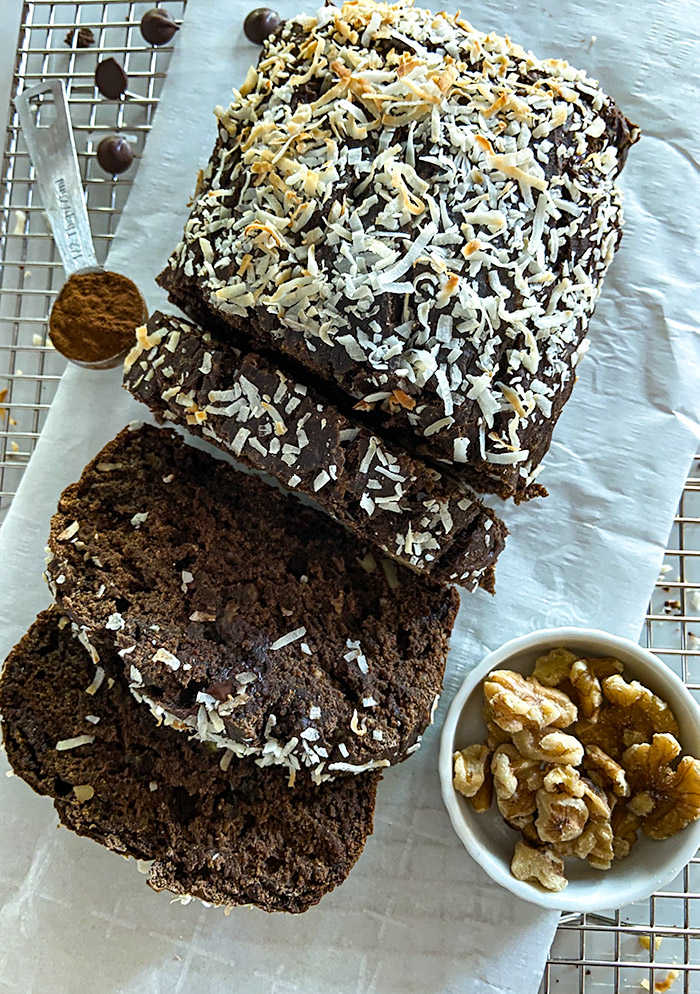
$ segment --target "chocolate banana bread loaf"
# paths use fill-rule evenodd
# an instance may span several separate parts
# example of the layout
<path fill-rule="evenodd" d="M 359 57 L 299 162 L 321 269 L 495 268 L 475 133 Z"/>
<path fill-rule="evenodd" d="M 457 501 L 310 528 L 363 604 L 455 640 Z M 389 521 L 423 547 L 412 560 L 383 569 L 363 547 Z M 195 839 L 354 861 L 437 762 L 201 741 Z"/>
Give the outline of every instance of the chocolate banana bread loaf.
<path fill-rule="evenodd" d="M 134 696 L 152 709 L 157 720 L 262 763 L 309 769 L 316 781 L 397 763 L 417 747 L 440 693 L 449 638 L 458 606 L 458 594 L 375 555 L 329 516 L 186 444 L 173 432 L 147 427 L 122 432 L 87 466 L 79 482 L 66 488 L 52 522 L 46 575 L 61 609 L 79 626 L 81 639 L 97 654 L 117 648 Z"/>
<path fill-rule="evenodd" d="M 342 779 L 316 787 L 304 773 L 290 787 L 286 770 L 260 767 L 250 758 L 219 764 L 205 745 L 155 723 L 131 695 L 119 674 L 121 660 L 105 653 L 98 673 L 56 609 L 42 613 L 8 658 L 0 682 L 0 707 L 4 745 L 14 771 L 38 793 L 51 796 L 63 825 L 122 854 L 151 861 L 147 882 L 154 888 L 225 905 L 254 904 L 268 911 L 303 912 L 345 879 L 371 833 L 378 773 Z"/>
<path fill-rule="evenodd" d="M 461 484 L 394 449 L 356 420 L 349 420 L 318 393 L 286 375 L 260 355 L 242 353 L 181 319 L 156 312 L 137 334 L 137 343 L 125 363 L 125 386 L 163 422 L 177 424 L 230 453 L 249 467 L 268 473 L 284 485 L 309 496 L 364 540 L 379 546 L 386 554 L 439 582 L 456 582 L 472 591 L 478 584 L 492 591 L 494 564 L 504 545 L 506 530 L 502 522 Z"/>
<path fill-rule="evenodd" d="M 482 33 L 455 15 L 431 12 L 408 3 L 386 4 L 362 0 L 292 18 L 267 41 L 257 69 L 251 69 L 229 108 L 218 110 L 218 141 L 200 180 L 184 235 L 159 280 L 172 300 L 206 327 L 276 354 L 284 372 L 304 368 L 337 407 L 358 409 L 376 429 L 427 458 L 449 464 L 473 485 L 521 499 L 539 489 L 533 482 L 587 346 L 585 337 L 607 268 L 620 241 L 621 196 L 615 180 L 639 132 L 586 73 L 556 59 L 540 60 L 504 36 Z"/>

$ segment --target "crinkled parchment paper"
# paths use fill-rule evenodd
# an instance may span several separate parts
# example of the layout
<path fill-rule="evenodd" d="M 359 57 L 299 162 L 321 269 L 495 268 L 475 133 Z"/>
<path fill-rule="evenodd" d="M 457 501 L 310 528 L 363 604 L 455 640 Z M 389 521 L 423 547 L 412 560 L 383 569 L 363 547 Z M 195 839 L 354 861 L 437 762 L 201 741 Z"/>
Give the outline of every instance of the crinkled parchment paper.
<path fill-rule="evenodd" d="M 700 7 L 697 3 L 562 0 L 543 6 L 541 0 L 486 0 L 465 14 L 480 28 L 504 32 L 541 55 L 563 57 L 590 70 L 646 134 L 624 169 L 627 228 L 591 328 L 592 349 L 580 368 L 580 380 L 558 426 L 542 480 L 553 496 L 504 513 L 513 532 L 498 567 L 498 594 L 464 596 L 448 668 L 443 704 L 421 750 L 409 763 L 388 772 L 379 793 L 375 833 L 347 883 L 302 917 L 268 916 L 258 910 L 236 909 L 229 917 L 195 903 L 183 908 L 148 890 L 133 865 L 61 830 L 49 802 L 34 796 L 19 779 L 0 779 L 0 982 L 5 989 L 29 992 L 219 992 L 294 994 L 447 992 L 535 994 L 558 917 L 520 902 L 491 883 L 462 849 L 441 806 L 436 768 L 439 727 L 446 705 L 468 669 L 504 640 L 540 626 L 582 623 L 637 638 L 681 488 L 698 441 L 700 366 L 697 292 L 698 131 L 692 124 Z M 138 281 L 153 307 L 164 302 L 152 281 L 179 235 L 196 170 L 208 157 L 216 132 L 210 108 L 224 102 L 258 52 L 241 37 L 240 24 L 249 6 L 239 0 L 191 0 L 154 127 L 109 262 Z M 120 373 L 89 373 L 71 367 L 64 377 L 40 441 L 0 535 L 0 652 L 4 655 L 50 598 L 40 576 L 49 519 L 61 490 L 118 429 L 144 412 L 120 390 Z M 278 6 L 287 16 L 299 8 L 286 0 Z"/>

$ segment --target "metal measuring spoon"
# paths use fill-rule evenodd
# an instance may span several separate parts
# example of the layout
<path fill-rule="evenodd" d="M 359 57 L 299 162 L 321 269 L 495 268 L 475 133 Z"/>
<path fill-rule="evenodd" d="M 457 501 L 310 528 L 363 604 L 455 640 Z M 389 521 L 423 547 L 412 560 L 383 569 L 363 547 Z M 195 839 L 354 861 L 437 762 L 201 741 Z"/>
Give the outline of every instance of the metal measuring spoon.
<path fill-rule="evenodd" d="M 100 274 L 123 281 L 140 297 L 143 314 L 135 321 L 134 328 L 147 319 L 145 303 L 134 283 L 121 275 L 107 272 L 98 264 L 93 243 L 64 88 L 62 80 L 47 80 L 25 89 L 14 100 L 35 173 L 37 184 L 67 278 L 88 273 Z M 60 348 L 52 337 L 53 343 L 65 357 L 81 366 L 94 369 L 111 368 L 121 363 L 134 342 L 130 342 L 117 353 L 95 360 L 84 360 Z"/>

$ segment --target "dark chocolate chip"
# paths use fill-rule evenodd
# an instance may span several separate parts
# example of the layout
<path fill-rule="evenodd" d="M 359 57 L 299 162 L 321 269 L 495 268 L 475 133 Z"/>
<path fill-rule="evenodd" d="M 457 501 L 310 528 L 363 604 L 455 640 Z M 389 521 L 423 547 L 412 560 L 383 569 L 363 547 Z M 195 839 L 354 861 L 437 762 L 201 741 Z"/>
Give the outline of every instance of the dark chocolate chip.
<path fill-rule="evenodd" d="M 109 99 L 117 99 L 126 91 L 128 83 L 127 76 L 122 66 L 113 58 L 108 58 L 98 64 L 95 73 L 95 83 L 100 92 Z"/>
<path fill-rule="evenodd" d="M 113 135 L 102 138 L 97 149 L 97 158 L 100 165 L 108 174 L 119 174 L 127 170 L 133 162 L 134 156 L 130 144 L 122 137 Z"/>
<path fill-rule="evenodd" d="M 168 43 L 179 29 L 170 12 L 162 8 L 155 8 L 146 12 L 141 19 L 140 28 L 142 35 L 147 42 L 154 46 L 160 46 Z"/>
<path fill-rule="evenodd" d="M 64 40 L 65 44 L 72 46 L 75 37 L 75 43 L 77 48 L 82 49 L 89 48 L 95 44 L 95 37 L 93 31 L 89 28 L 72 28 L 66 35 Z"/>
<path fill-rule="evenodd" d="M 226 700 L 229 696 L 233 696 L 233 680 L 230 679 L 212 684 L 206 688 L 205 693 L 222 702 Z"/>
<path fill-rule="evenodd" d="M 248 14 L 244 22 L 244 32 L 247 38 L 255 44 L 262 44 L 270 35 L 276 31 L 282 22 L 279 14 L 275 11 L 266 7 L 255 9 Z"/>

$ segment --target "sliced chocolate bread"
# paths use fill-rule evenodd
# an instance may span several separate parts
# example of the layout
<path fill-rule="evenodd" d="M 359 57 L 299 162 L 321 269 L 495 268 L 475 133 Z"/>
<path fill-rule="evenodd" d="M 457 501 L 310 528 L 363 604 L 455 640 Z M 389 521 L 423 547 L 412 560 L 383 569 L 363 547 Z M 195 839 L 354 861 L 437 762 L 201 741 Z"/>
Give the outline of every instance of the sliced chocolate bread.
<path fill-rule="evenodd" d="M 557 58 L 539 59 L 506 36 L 479 31 L 457 14 L 430 11 L 411 2 L 385 3 L 357 0 L 291 18 L 266 41 L 257 69 L 251 68 L 228 108 L 218 108 L 218 142 L 201 178 L 183 235 L 159 281 L 173 301 L 208 328 L 274 353 L 291 368 L 304 367 L 339 405 L 360 406 L 380 429 L 424 457 L 448 462 L 469 482 L 520 499 L 539 491 L 534 481 L 587 346 L 585 338 L 605 275 L 621 239 L 622 210 L 617 178 L 639 133 L 590 75 Z"/>
<path fill-rule="evenodd" d="M 145 427 L 122 432 L 88 465 L 79 482 L 66 488 L 52 522 L 47 577 L 61 609 L 80 627 L 82 640 L 97 651 L 118 649 L 134 695 L 150 706 L 156 718 L 242 756 L 258 756 L 263 763 L 310 768 L 316 780 L 397 763 L 417 747 L 440 693 L 449 638 L 458 607 L 458 594 L 387 560 L 379 561 L 350 533 L 326 515 L 186 444 L 173 432 Z"/>
<path fill-rule="evenodd" d="M 379 773 L 340 779 L 317 788 L 304 773 L 289 787 L 287 770 L 260 767 L 250 758 L 227 764 L 213 762 L 210 748 L 153 722 L 146 711 L 136 703 L 118 674 L 120 659 L 105 655 L 103 667 L 114 675 L 95 679 L 95 667 L 56 610 L 43 612 L 7 659 L 0 683 L 0 707 L 4 744 L 13 770 L 37 792 L 52 797 L 61 821 L 69 828 L 120 853 L 153 862 L 147 879 L 151 887 L 224 905 L 254 904 L 268 911 L 304 912 L 347 877 L 373 828 L 373 813 Z"/>
<path fill-rule="evenodd" d="M 125 363 L 125 386 L 154 413 L 158 421 L 176 423 L 235 456 L 241 463 L 274 476 L 281 484 L 309 496 L 361 538 L 379 546 L 387 555 L 440 582 L 456 582 L 472 591 L 478 584 L 492 591 L 494 565 L 505 541 L 506 527 L 466 487 L 387 444 L 359 422 L 349 420 L 313 389 L 285 374 L 263 356 L 242 353 L 182 319 L 157 312 L 137 334 L 137 343 Z"/>

